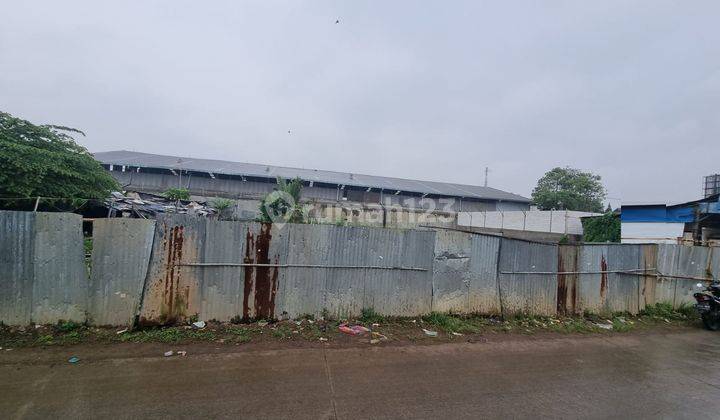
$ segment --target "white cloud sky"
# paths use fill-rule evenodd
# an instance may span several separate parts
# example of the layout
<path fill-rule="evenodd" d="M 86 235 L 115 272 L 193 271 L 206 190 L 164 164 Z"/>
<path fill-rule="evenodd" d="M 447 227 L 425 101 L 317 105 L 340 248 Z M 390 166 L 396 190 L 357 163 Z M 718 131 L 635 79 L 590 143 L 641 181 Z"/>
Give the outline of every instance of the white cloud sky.
<path fill-rule="evenodd" d="M 628 201 L 679 201 L 700 198 L 702 176 L 720 171 L 720 3 L 715 1 L 491 2 L 259 1 L 6 2 L 0 32 L 0 109 L 38 123 L 56 123 L 84 129 L 89 136 L 78 140 L 92 151 L 131 150 L 482 185 L 485 165 L 491 168 L 489 185 L 528 196 L 540 175 L 553 167 L 567 165 L 601 174 L 612 198 Z"/>

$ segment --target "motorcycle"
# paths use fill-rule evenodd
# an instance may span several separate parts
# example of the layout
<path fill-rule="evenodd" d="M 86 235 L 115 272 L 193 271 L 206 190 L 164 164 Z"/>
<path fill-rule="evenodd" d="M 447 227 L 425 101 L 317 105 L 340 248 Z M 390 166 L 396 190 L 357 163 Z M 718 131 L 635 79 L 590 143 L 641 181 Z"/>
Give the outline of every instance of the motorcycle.
<path fill-rule="evenodd" d="M 695 293 L 693 295 L 697 302 L 695 306 L 701 316 L 703 324 L 708 330 L 716 331 L 720 330 L 720 282 L 714 281 L 702 292 Z M 703 285 L 701 282 L 696 285 L 702 289 Z"/>

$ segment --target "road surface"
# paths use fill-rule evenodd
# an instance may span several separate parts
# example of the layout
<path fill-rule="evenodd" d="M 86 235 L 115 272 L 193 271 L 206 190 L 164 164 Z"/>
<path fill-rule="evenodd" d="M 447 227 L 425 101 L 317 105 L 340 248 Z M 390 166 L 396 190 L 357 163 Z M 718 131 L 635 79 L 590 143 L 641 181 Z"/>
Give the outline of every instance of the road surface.
<path fill-rule="evenodd" d="M 278 350 L 253 350 L 240 346 L 221 352 L 198 345 L 185 346 L 189 356 L 164 358 L 160 351 L 174 346 L 134 344 L 0 351 L 0 408 L 3 418 L 240 418 L 445 418 L 621 418 L 708 418 L 720 413 L 720 334 L 694 329 L 671 332 L 604 336 L 522 337 L 475 343 L 339 348 L 294 348 Z M 82 360 L 74 366 L 66 362 L 69 354 L 77 354 Z"/>

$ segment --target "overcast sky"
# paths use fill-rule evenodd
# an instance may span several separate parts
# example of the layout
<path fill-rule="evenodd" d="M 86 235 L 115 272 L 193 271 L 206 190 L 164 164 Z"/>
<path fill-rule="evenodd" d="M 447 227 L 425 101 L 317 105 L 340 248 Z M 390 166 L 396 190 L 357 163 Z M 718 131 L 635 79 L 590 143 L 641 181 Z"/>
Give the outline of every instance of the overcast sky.
<path fill-rule="evenodd" d="M 79 141 L 91 151 L 129 150 L 483 185 L 484 167 L 490 166 L 490 186 L 528 196 L 540 176 L 552 167 L 567 165 L 601 174 L 611 198 L 627 202 L 650 201 L 670 202 L 700 198 L 702 176 L 720 171 L 720 1 L 530 1 L 526 2 L 436 1 L 255 1 L 127 2 L 3 1 L 0 29 L 0 109 L 37 123 L 67 124 L 87 132 Z"/>

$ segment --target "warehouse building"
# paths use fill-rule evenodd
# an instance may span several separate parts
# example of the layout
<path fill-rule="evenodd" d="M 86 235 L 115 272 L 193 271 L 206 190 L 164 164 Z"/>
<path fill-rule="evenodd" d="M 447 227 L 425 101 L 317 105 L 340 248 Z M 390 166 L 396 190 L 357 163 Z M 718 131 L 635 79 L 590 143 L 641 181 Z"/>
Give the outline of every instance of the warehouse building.
<path fill-rule="evenodd" d="M 303 181 L 302 200 L 320 205 L 340 205 L 348 207 L 364 207 L 389 206 L 411 210 L 429 210 L 434 213 L 450 214 L 462 211 L 528 210 L 530 202 L 528 198 L 489 187 L 386 177 L 311 169 L 290 168 L 269 165 L 151 154 L 128 151 L 110 151 L 94 153 L 95 158 L 119 181 L 125 190 L 159 194 L 170 188 L 187 188 L 193 196 L 200 198 L 222 197 L 236 200 L 241 208 L 251 212 L 256 210 L 260 199 L 276 187 L 278 177 L 289 179 L 297 177 Z"/>
<path fill-rule="evenodd" d="M 715 194 L 695 201 L 673 204 L 652 203 L 648 204 L 623 204 L 621 208 L 621 243 L 659 243 L 716 246 L 720 245 L 720 194 Z"/>

